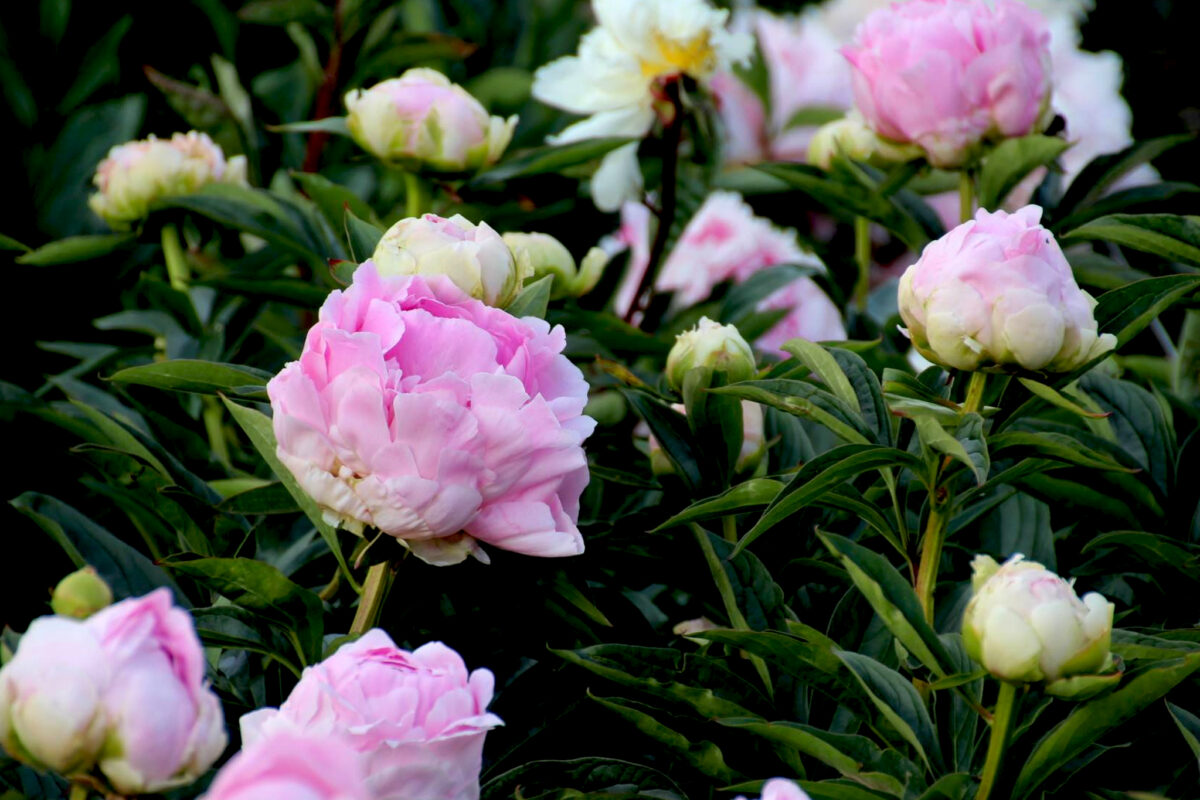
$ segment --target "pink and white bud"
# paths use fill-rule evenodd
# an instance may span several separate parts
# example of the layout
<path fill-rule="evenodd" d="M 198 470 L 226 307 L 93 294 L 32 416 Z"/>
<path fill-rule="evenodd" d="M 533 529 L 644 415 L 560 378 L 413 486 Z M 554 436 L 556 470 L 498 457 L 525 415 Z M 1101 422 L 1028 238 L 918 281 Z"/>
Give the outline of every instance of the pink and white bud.
<path fill-rule="evenodd" d="M 383 81 L 366 90 L 354 89 L 346 95 L 347 123 L 352 137 L 361 147 L 382 160 L 425 166 L 437 171 L 458 172 L 477 169 L 497 161 L 509 144 L 517 123 L 516 115 L 506 119 L 489 115 L 482 105 L 464 89 L 436 70 L 414 67 L 399 77 Z"/>

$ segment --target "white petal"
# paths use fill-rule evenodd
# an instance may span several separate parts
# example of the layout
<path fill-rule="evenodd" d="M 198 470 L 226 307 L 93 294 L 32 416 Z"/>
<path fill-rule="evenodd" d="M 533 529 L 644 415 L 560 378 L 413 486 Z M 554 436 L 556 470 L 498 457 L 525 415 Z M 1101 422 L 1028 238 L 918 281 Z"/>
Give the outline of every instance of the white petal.
<path fill-rule="evenodd" d="M 626 200 L 636 199 L 642 189 L 642 177 L 637 157 L 638 143 L 634 142 L 615 149 L 606 155 L 592 178 L 591 191 L 595 204 L 601 211 L 616 212 Z"/>

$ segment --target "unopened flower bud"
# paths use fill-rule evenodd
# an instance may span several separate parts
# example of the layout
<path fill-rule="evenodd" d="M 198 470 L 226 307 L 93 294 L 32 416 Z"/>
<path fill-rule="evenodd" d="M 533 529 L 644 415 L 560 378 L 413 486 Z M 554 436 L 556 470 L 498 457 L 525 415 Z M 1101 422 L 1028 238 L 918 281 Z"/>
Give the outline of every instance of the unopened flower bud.
<path fill-rule="evenodd" d="M 210 183 L 246 184 L 246 157 L 240 155 L 228 159 L 207 134 L 192 131 L 186 134 L 176 133 L 168 140 L 161 140 L 152 135 L 145 140 L 129 142 L 112 148 L 105 159 L 98 165 L 93 181 L 98 190 L 88 201 L 90 208 L 114 229 L 128 229 L 133 223 L 146 217 L 152 204 L 165 197 L 189 194 Z"/>
<path fill-rule="evenodd" d="M 489 115 L 482 105 L 465 90 L 434 69 L 415 68 L 407 71 L 400 77 L 386 80 L 366 90 L 353 90 L 346 95 L 347 123 L 351 135 L 360 146 L 382 160 L 421 165 L 440 171 L 457 172 L 476 169 L 495 162 L 508 146 L 517 123 L 516 115 L 505 119 Z"/>
<path fill-rule="evenodd" d="M 726 373 L 729 382 L 747 380 L 754 375 L 756 368 L 754 356 L 750 347 L 734 325 L 722 325 L 703 316 L 696 327 L 677 336 L 676 341 L 668 355 L 666 367 L 666 376 L 671 387 L 678 391 L 682 388 L 684 378 L 689 370 L 702 366 Z"/>
<path fill-rule="evenodd" d="M 87 566 L 63 578 L 54 590 L 51 600 L 51 607 L 55 614 L 62 616 L 83 619 L 112 604 L 113 598 L 111 589 L 92 567 Z"/>
<path fill-rule="evenodd" d="M 980 555 L 974 559 L 973 595 L 964 613 L 962 635 L 967 653 L 998 679 L 1013 682 L 1036 682 L 1046 680 L 1052 688 L 1060 679 L 1103 672 L 1111 665 L 1110 644 L 1114 606 L 1097 593 L 1089 593 L 1079 598 L 1070 583 L 1037 563 L 1026 561 L 1018 553 L 1000 567 L 990 556 Z"/>
<path fill-rule="evenodd" d="M 609 256 L 599 247 L 592 247 L 577 267 L 574 258 L 564 245 L 552 236 L 541 233 L 528 233 L 510 232 L 503 235 L 504 241 L 511 251 L 515 260 L 518 274 L 523 281 L 535 280 L 547 275 L 553 276 L 551 298 L 579 297 L 591 290 L 599 280 Z"/>
<path fill-rule="evenodd" d="M 404 275 L 445 275 L 466 293 L 492 306 L 504 307 L 517 295 L 522 284 L 511 252 L 498 233 L 484 222 L 476 226 L 460 215 L 447 219 L 431 214 L 418 217 L 402 219 L 390 228 L 381 239 L 371 259 L 381 276 Z"/>

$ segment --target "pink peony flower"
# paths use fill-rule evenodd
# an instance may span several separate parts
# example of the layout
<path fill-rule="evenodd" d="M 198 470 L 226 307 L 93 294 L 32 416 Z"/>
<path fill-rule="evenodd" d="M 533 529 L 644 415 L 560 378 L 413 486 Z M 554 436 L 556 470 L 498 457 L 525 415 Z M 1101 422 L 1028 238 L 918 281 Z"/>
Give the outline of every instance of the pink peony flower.
<path fill-rule="evenodd" d="M 192 782 L 218 759 L 227 742 L 221 705 L 205 682 L 205 658 L 189 613 L 173 606 L 170 591 L 161 588 L 143 597 L 125 600 L 101 610 L 84 621 L 48 616 L 35 621 L 21 642 L 15 657 L 0 673 L 0 741 L 12 757 L 69 774 L 88 773 L 96 763 L 119 794 L 155 793 Z"/>
<path fill-rule="evenodd" d="M 991 366 L 1016 364 L 1027 370 L 1071 371 L 1116 345 L 1112 334 L 1099 335 L 1093 312 L 1095 300 L 1077 287 L 1071 269 L 1053 236 L 1039 224 L 1041 208 L 1030 205 L 1014 213 L 978 211 L 976 217 L 926 246 L 919 260 L 904 273 L 899 284 L 899 310 L 917 350 L 925 357 L 944 366 L 970 370 Z"/>
<path fill-rule="evenodd" d="M 1041 15 L 1016 0 L 997 0 L 993 7 L 983 0 L 912 0 L 873 12 L 857 29 L 854 42 L 842 50 L 852 65 L 856 107 L 879 135 L 893 140 L 919 144 L 936 167 L 957 167 L 966 161 L 977 144 L 987 137 L 1017 137 L 1039 130 L 1047 121 L 1051 86 L 1049 32 Z"/>
<path fill-rule="evenodd" d="M 768 146 L 765 111 L 761 100 L 743 81 L 731 73 L 718 73 L 711 79 L 709 88 L 712 92 L 723 127 L 723 155 L 725 162 L 733 164 L 753 164 L 763 161 Z"/>
<path fill-rule="evenodd" d="M 218 698 L 205 683 L 205 656 L 189 613 L 173 606 L 170 590 L 161 588 L 141 598 L 128 599 L 97 612 L 84 623 L 96 633 L 111 670 L 111 680 L 103 694 L 110 725 L 106 744 L 98 762 L 113 786 L 122 794 L 152 793 L 191 782 L 218 758 L 227 744 L 223 714 Z"/>
<path fill-rule="evenodd" d="M 690 221 L 659 271 L 655 284 L 656 290 L 675 292 L 674 303 L 682 308 L 706 300 L 718 284 L 727 281 L 742 282 L 757 272 L 775 265 L 794 264 L 824 268 L 815 255 L 800 248 L 794 231 L 779 229 L 756 215 L 737 193 L 718 191 L 711 194 Z M 758 310 L 789 308 L 793 311 L 759 339 L 760 349 L 777 352 L 779 344 L 797 335 L 811 334 L 822 340 L 841 340 L 847 338 L 835 305 L 810 278 L 801 278 L 761 300 Z M 633 301 L 633 295 L 649 263 L 649 211 L 643 205 L 630 203 L 622 208 L 622 226 L 616 238 L 631 249 L 630 264 L 614 301 L 617 312 L 623 314 Z"/>
<path fill-rule="evenodd" d="M 359 531 L 367 524 L 397 538 L 423 560 L 436 564 L 458 563 L 471 554 L 487 561 L 476 540 L 528 555 L 563 556 L 581 554 L 584 545 L 576 525 L 580 495 L 589 478 L 582 442 L 594 429 L 594 420 L 581 414 L 588 388 L 579 370 L 562 355 L 566 333 L 535 318 L 518 319 L 469 297 L 443 276 L 379 276 L 371 261 L 357 268 L 350 288 L 330 294 L 307 338 L 302 356 L 268 383 L 280 459 L 332 520 Z"/>
<path fill-rule="evenodd" d="M 202 800 L 355 800 L 372 800 L 357 753 L 345 744 L 333 738 L 278 734 L 238 753 L 220 771 Z"/>
<path fill-rule="evenodd" d="M 441 800 L 477 800 L 483 743 L 488 730 L 503 723 L 486 709 L 493 696 L 493 673 L 483 668 L 469 674 L 460 655 L 439 642 L 427 643 L 411 653 L 397 648 L 385 632 L 375 629 L 340 649 L 320 664 L 306 669 L 299 683 L 279 709 L 262 709 L 241 717 L 242 737 L 251 748 L 278 735 L 300 734 L 335 738 L 358 753 L 372 797 L 376 800 L 408 800 L 412 798 L 437 798 Z"/>

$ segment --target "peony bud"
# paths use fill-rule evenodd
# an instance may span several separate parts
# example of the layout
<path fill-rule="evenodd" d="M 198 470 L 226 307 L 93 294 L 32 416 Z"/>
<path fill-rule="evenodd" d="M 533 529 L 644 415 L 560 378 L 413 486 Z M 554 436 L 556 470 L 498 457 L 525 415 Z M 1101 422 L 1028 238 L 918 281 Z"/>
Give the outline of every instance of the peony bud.
<path fill-rule="evenodd" d="M 853 44 L 842 50 L 852 66 L 855 103 L 868 125 L 883 138 L 921 146 L 932 165 L 950 169 L 968 163 L 983 140 L 1031 135 L 1050 123 L 1050 35 L 1042 16 L 1016 0 L 912 0 L 876 10 L 858 27 Z"/>
<path fill-rule="evenodd" d="M 888 140 L 877 135 L 864 122 L 859 114 L 852 112 L 843 118 L 826 124 L 818 128 L 809 145 L 808 162 L 827 171 L 831 168 L 834 157 L 839 154 L 854 161 L 867 162 L 876 166 L 883 167 L 912 160 L 921 156 L 922 152 L 918 147 Z"/>
<path fill-rule="evenodd" d="M 503 240 L 510 249 L 515 260 L 518 274 L 523 281 L 535 280 L 547 275 L 553 275 L 551 299 L 583 296 L 597 284 L 608 261 L 608 255 L 598 247 L 591 248 L 577 267 L 574 259 L 564 245 L 553 237 L 542 233 L 528 233 L 510 232 L 503 235 Z"/>
<path fill-rule="evenodd" d="M 477 800 L 484 739 L 489 729 L 503 723 L 486 709 L 493 695 L 494 677 L 486 668 L 469 672 L 459 654 L 435 641 L 410 652 L 399 649 L 383 631 L 375 629 L 343 647 L 319 664 L 306 669 L 300 681 L 279 709 L 261 709 L 241 717 L 241 731 L 248 748 L 256 748 L 278 735 L 330 736 L 357 752 L 374 800 Z"/>
<path fill-rule="evenodd" d="M 96 613 L 84 623 L 97 634 L 112 672 L 109 685 L 105 688 L 104 699 L 110 727 L 98 764 L 114 788 L 123 795 L 147 794 L 189 784 L 207 770 L 222 753 L 227 742 L 221 703 L 205 682 L 206 659 L 189 613 L 173 605 L 170 591 L 164 588 L 139 598 L 125 600 Z"/>
<path fill-rule="evenodd" d="M 62 616 L 83 619 L 110 605 L 113 600 L 112 590 L 91 566 L 86 566 L 61 580 L 54 590 L 51 600 L 51 607 L 55 614 Z"/>
<path fill-rule="evenodd" d="M 371 259 L 382 277 L 409 275 L 446 275 L 463 291 L 491 306 L 503 307 L 516 297 L 523 283 L 511 252 L 500 236 L 485 221 L 475 225 L 460 215 L 447 219 L 430 214 L 419 217 L 402 219 L 390 228 L 382 237 Z"/>
<path fill-rule="evenodd" d="M 283 733 L 258 742 L 235 755 L 219 772 L 202 800 L 369 800 L 372 796 L 367 787 L 361 763 L 356 752 L 335 738 Z"/>
<path fill-rule="evenodd" d="M 111 676 L 110 666 L 102 651 L 99 639 L 87 623 L 72 619 L 46 616 L 35 620 L 21 639 L 15 656 L 0 672 L 0 744 L 10 756 L 38 768 L 49 769 L 68 775 L 83 773 L 91 769 L 105 739 L 107 722 L 102 696 Z"/>
<path fill-rule="evenodd" d="M 346 95 L 347 122 L 351 135 L 360 146 L 382 160 L 427 166 L 433 170 L 455 172 L 476 169 L 496 162 L 511 140 L 517 121 L 516 115 L 505 119 L 489 115 L 480 103 L 465 90 L 435 70 L 414 67 L 400 77 L 386 80 L 366 90 L 353 90 Z"/>
<path fill-rule="evenodd" d="M 722 325 L 703 316 L 694 328 L 678 335 L 675 343 L 668 355 L 666 367 L 666 377 L 671 387 L 678 391 L 682 389 L 684 379 L 688 371 L 696 367 L 705 366 L 717 371 L 724 371 L 730 382 L 746 380 L 754 375 L 756 368 L 755 360 L 750 347 L 734 325 Z"/>
<path fill-rule="evenodd" d="M 1099 334 L 1093 311 L 1096 301 L 1077 286 L 1071 268 L 1051 233 L 1040 225 L 1041 208 L 1028 206 L 1014 213 L 978 211 L 974 220 L 961 224 L 940 239 L 927 245 L 919 260 L 907 269 L 899 283 L 899 309 L 915 348 L 925 357 L 944 366 L 967 370 L 1013 365 L 1030 370 L 1069 372 L 1112 349 L 1117 341 L 1112 334 Z"/>
<path fill-rule="evenodd" d="M 88 201 L 90 208 L 114 229 L 128 229 L 133 223 L 146 217 L 152 204 L 165 197 L 189 194 L 210 183 L 246 184 L 246 157 L 240 155 L 228 159 L 207 134 L 192 131 L 186 134 L 176 133 L 168 140 L 160 140 L 152 135 L 145 140 L 135 141 L 113 147 L 97 168 L 93 181 L 98 190 Z"/>
<path fill-rule="evenodd" d="M 1095 591 L 1078 598 L 1071 584 L 1036 562 L 1026 561 L 1017 553 L 1000 567 L 990 556 L 978 555 L 973 562 L 973 595 L 964 613 L 962 635 L 967 654 L 999 679 L 1012 682 L 1035 682 L 1045 680 L 1052 686 L 1060 679 L 1103 672 L 1113 662 L 1109 651 L 1114 606 Z"/>

